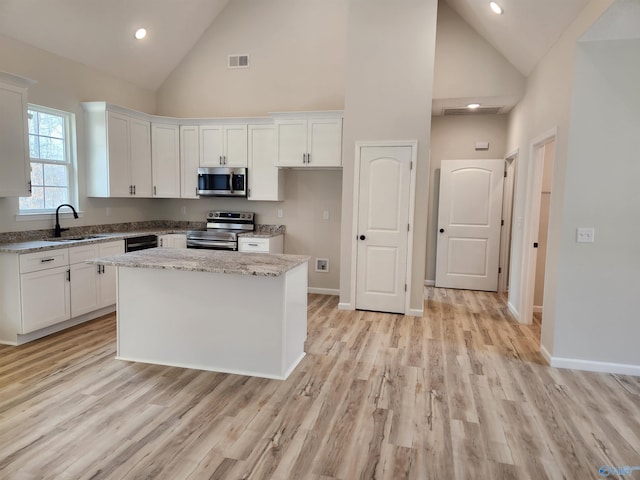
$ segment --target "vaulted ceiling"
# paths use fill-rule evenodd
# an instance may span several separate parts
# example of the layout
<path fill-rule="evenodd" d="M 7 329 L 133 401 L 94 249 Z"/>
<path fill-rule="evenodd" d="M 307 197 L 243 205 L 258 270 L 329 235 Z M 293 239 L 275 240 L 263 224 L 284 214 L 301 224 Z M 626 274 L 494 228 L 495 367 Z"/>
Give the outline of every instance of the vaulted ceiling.
<path fill-rule="evenodd" d="M 37 0 L 0 0 L 0 33 L 42 49 L 98 69 L 152 91 L 158 88 L 224 8 L 229 1 L 270 1 L 265 0 Z M 488 7 L 489 0 L 446 0 L 448 4 L 526 77 L 589 0 L 498 0 L 504 10 L 504 15 L 494 15 Z M 146 27 L 150 34 L 144 41 L 135 41 L 132 33 L 140 26 Z"/>

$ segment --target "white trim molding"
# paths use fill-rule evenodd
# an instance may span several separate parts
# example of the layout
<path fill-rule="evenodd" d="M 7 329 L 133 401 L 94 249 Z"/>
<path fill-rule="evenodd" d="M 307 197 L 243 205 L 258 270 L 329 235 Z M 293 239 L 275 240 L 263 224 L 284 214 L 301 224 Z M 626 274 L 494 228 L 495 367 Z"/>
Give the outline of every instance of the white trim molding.
<path fill-rule="evenodd" d="M 351 311 L 355 310 L 355 308 L 354 304 L 347 302 L 340 302 L 338 305 L 338 310 L 347 310 Z"/>
<path fill-rule="evenodd" d="M 308 293 L 313 294 L 319 294 L 337 296 L 340 294 L 339 289 L 320 288 L 312 287 L 308 287 Z"/>
<path fill-rule="evenodd" d="M 520 323 L 519 317 L 520 317 L 519 313 L 518 311 L 510 301 L 509 302 L 508 300 L 507 305 L 509 311 L 516 321 Z"/>
<path fill-rule="evenodd" d="M 424 310 L 422 309 L 408 309 L 408 310 L 405 315 L 408 316 L 423 317 L 424 315 Z"/>
<path fill-rule="evenodd" d="M 549 363 L 551 367 L 603 373 L 629 375 L 636 376 L 640 376 L 640 365 L 613 363 L 615 362 L 605 362 L 549 356 Z M 545 356 L 541 349 L 541 353 Z"/>
<path fill-rule="evenodd" d="M 425 279 L 424 283 L 425 287 L 435 287 L 435 280 Z"/>

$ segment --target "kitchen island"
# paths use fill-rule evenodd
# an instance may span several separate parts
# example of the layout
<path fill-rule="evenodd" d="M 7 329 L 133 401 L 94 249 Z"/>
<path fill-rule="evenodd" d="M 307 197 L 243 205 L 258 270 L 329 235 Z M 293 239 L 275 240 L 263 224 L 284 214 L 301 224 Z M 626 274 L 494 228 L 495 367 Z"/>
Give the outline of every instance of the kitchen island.
<path fill-rule="evenodd" d="M 155 248 L 89 261 L 97 265 L 117 266 L 117 359 L 278 379 L 286 379 L 303 357 L 307 330 L 307 256 L 266 254 L 190 249 Z"/>

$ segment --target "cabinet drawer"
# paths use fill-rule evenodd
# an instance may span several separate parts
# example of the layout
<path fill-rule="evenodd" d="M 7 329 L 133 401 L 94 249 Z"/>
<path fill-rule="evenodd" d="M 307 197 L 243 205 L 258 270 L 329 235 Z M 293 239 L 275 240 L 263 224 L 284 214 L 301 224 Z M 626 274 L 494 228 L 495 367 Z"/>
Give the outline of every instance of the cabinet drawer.
<path fill-rule="evenodd" d="M 28 273 L 57 267 L 66 266 L 69 264 L 68 248 L 59 249 L 25 254 L 20 254 L 20 273 Z"/>
<path fill-rule="evenodd" d="M 269 238 L 245 238 L 239 237 L 239 252 L 269 252 Z"/>
<path fill-rule="evenodd" d="M 69 247 L 69 264 L 75 264 L 83 262 L 90 259 L 99 257 L 99 246 L 96 244 L 91 244 L 89 245 L 85 245 L 79 246 Z"/>

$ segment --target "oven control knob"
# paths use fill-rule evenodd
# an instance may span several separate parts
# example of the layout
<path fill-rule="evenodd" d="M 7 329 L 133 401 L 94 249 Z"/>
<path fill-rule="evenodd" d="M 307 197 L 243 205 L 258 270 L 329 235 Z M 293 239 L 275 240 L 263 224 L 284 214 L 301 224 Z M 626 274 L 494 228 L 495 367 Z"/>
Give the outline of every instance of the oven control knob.
<path fill-rule="evenodd" d="M 213 215 L 216 217 L 219 217 L 219 212 L 217 212 Z"/>

